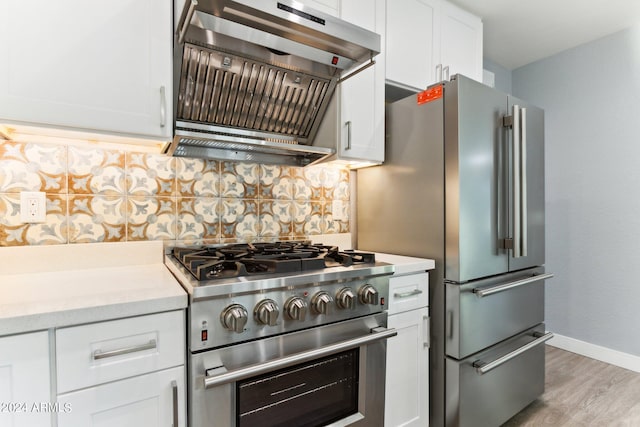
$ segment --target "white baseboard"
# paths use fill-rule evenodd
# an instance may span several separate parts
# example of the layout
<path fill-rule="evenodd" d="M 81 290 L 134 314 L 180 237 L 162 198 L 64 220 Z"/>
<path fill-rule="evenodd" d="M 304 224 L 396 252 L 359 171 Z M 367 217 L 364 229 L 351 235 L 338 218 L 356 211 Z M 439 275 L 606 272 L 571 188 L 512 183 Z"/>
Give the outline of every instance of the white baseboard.
<path fill-rule="evenodd" d="M 546 343 L 549 345 L 578 354 L 636 372 L 640 372 L 640 357 L 601 346 L 582 341 L 561 335 L 555 334 L 555 336 Z"/>

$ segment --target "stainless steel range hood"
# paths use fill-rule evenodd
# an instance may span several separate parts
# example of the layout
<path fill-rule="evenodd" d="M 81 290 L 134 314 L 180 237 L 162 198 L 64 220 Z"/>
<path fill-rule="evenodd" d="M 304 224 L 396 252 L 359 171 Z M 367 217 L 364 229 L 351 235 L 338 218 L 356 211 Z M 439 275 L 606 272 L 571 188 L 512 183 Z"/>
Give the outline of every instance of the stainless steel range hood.
<path fill-rule="evenodd" d="M 334 153 L 332 149 L 313 146 L 313 140 L 339 80 L 358 71 L 347 72 L 368 61 L 373 65 L 373 58 L 380 50 L 380 36 L 376 34 L 291 0 L 187 0 L 178 25 L 174 54 L 175 121 L 173 141 L 167 153 L 177 156 L 245 161 L 302 166 L 318 162 Z"/>

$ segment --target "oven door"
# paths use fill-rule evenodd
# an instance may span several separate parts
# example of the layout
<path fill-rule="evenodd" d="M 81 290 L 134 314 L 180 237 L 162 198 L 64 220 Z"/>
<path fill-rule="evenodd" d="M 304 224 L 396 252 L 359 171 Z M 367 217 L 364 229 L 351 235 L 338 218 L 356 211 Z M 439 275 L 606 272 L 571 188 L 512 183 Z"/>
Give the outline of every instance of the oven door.
<path fill-rule="evenodd" d="M 194 427 L 216 427 L 335 426 L 383 426 L 386 353 L 386 339 L 396 335 L 396 330 L 386 328 L 386 312 L 356 319 L 208 351 L 192 355 L 190 362 L 190 380 L 191 398 L 189 404 L 190 425 Z"/>

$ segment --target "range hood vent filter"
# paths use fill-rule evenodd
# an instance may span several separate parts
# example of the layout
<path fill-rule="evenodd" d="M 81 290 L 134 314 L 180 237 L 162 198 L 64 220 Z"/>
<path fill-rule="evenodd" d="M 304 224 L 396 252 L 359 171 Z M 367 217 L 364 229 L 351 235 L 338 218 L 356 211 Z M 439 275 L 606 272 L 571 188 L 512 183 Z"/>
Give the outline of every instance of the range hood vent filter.
<path fill-rule="evenodd" d="M 293 136 L 299 143 L 306 143 L 323 101 L 329 92 L 332 81 L 292 70 L 240 57 L 224 52 L 185 43 L 183 54 L 182 69 L 177 108 L 177 118 L 181 120 L 212 125 L 233 127 L 252 131 L 267 132 Z"/>

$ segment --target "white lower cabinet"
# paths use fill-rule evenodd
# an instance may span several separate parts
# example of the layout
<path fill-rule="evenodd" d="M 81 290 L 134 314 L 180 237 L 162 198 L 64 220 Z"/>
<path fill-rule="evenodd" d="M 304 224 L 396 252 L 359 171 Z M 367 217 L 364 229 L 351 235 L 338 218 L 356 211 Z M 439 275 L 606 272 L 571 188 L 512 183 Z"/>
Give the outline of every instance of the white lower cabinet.
<path fill-rule="evenodd" d="M 0 337 L 0 426 L 24 427 L 37 426 L 47 427 L 51 425 L 51 414 L 52 410 L 50 382 L 49 347 L 48 332 L 38 332 L 4 337 Z"/>
<path fill-rule="evenodd" d="M 122 427 L 147 426 L 181 427 L 186 425 L 185 355 L 186 351 L 184 327 L 185 327 L 184 311 L 180 310 L 76 326 L 56 330 L 56 355 L 58 419 L 58 427 L 91 427 L 114 426 Z"/>
<path fill-rule="evenodd" d="M 398 335 L 388 340 L 386 381 L 385 426 L 390 427 L 428 426 L 429 386 L 429 380 L 428 363 L 429 359 L 428 336 L 428 307 L 388 316 L 388 327 L 397 329 Z"/>
<path fill-rule="evenodd" d="M 185 413 L 184 367 L 182 366 L 106 384 L 58 396 L 58 402 L 61 409 L 58 416 L 58 427 L 104 427 L 108 426 L 129 427 L 154 427 L 185 426 Z"/>
<path fill-rule="evenodd" d="M 388 327 L 396 329 L 398 335 L 387 340 L 387 353 L 385 403 L 385 427 L 419 427 L 428 426 L 429 420 L 429 342 L 428 273 L 422 272 L 391 277 L 389 287 Z"/>

